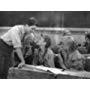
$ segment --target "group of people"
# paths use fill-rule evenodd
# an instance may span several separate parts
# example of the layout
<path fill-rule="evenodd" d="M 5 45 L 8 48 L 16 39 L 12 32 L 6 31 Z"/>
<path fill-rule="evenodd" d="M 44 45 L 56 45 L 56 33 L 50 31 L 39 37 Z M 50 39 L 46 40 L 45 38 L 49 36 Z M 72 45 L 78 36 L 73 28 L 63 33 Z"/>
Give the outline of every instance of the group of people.
<path fill-rule="evenodd" d="M 47 35 L 42 34 L 42 33 L 39 35 L 36 34 L 35 31 L 37 28 L 37 21 L 34 17 L 30 18 L 25 22 L 25 25 L 16 25 L 13 27 L 3 35 L 0 38 L 0 78 L 4 78 L 3 79 L 7 78 L 8 74 L 8 71 L 11 64 L 11 59 L 12 61 L 12 66 L 20 68 L 24 66 L 25 64 L 38 65 L 42 65 L 48 67 L 65 69 L 82 70 L 84 70 L 85 61 L 85 57 L 82 54 L 80 50 L 76 41 L 70 32 L 71 31 L 65 30 L 63 30 L 62 33 L 62 38 L 59 44 L 58 44 L 54 46 L 50 45 L 52 44 L 51 38 Z M 86 46 L 89 41 L 87 38 L 89 38 L 90 40 L 90 35 L 89 37 L 87 33 L 86 42 Z"/>
<path fill-rule="evenodd" d="M 52 42 L 52 41 L 50 36 L 46 34 L 45 35 L 42 33 L 38 34 L 34 32 L 36 31 L 34 29 L 33 33 L 31 33 L 25 37 L 22 45 L 23 45 L 22 51 L 24 59 L 26 64 L 35 65 L 42 65 L 48 67 L 56 68 L 60 68 L 64 70 L 66 69 L 73 70 L 84 70 L 85 61 L 85 57 L 82 54 L 79 49 L 80 47 L 79 48 L 78 44 L 74 38 L 69 30 L 63 30 L 61 34 L 62 36 L 62 38 L 58 44 L 54 46 L 52 44 L 51 46 Z M 15 56 L 14 60 L 16 60 L 14 61 L 19 63 L 14 63 L 16 64 L 13 66 L 19 66 L 17 65 L 21 62 L 20 61 L 18 57 L 18 55 L 16 55 L 16 52 L 14 52 Z M 32 34 L 34 35 L 29 35 Z"/>

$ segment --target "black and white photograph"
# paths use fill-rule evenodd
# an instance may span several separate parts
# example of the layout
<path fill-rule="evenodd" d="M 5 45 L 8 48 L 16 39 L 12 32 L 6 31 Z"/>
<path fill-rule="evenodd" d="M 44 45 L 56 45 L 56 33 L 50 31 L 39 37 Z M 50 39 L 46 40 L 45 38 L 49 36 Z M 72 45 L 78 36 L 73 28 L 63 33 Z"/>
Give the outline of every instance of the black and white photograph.
<path fill-rule="evenodd" d="M 0 11 L 0 79 L 90 79 L 90 11 Z"/>
<path fill-rule="evenodd" d="M 90 5 L 89 0 L 1 0 L 0 3 L 0 90 L 88 90 L 90 85 L 89 86 L 90 74 Z"/>

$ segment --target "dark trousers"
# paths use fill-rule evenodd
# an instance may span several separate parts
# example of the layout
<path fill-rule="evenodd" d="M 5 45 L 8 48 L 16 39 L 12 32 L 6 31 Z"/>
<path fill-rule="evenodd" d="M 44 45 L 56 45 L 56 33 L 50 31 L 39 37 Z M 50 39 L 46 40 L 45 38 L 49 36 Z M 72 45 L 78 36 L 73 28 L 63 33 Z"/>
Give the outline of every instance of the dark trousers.
<path fill-rule="evenodd" d="M 11 54 L 13 50 L 13 47 L 12 47 L 8 45 L 2 40 L 0 38 L 0 79 L 6 79 L 8 75 L 9 65 L 10 67 L 10 62 Z"/>

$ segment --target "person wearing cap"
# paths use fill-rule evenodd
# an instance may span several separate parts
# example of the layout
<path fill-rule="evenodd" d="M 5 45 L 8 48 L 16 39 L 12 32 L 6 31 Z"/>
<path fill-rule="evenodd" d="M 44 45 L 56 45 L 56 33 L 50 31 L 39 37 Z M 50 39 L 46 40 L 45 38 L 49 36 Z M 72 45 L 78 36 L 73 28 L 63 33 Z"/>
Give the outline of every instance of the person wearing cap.
<path fill-rule="evenodd" d="M 22 48 L 22 44 L 24 37 L 28 34 L 33 33 L 33 32 L 36 28 L 36 19 L 32 17 L 33 18 L 29 18 L 25 23 L 25 25 L 16 25 L 14 26 L 3 35 L 0 37 L 0 78 L 2 79 L 6 79 L 8 75 L 8 72 L 10 63 L 10 59 L 12 51 L 13 51 L 14 49 L 17 54 L 21 62 L 20 63 L 18 66 L 19 68 L 25 65 L 25 61 L 21 50 Z"/>

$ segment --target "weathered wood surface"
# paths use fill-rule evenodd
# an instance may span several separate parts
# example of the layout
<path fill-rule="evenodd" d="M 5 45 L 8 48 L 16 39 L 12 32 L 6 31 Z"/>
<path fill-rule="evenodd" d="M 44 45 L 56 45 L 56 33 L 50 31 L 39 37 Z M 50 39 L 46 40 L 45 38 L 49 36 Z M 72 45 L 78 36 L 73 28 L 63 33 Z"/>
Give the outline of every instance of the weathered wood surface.
<path fill-rule="evenodd" d="M 63 71 L 60 69 L 51 68 L 40 66 L 27 65 L 21 69 L 15 68 L 11 68 L 9 71 L 8 79 L 89 79 L 90 77 L 90 72 L 82 71 L 70 71 L 66 70 L 68 71 Z"/>
<path fill-rule="evenodd" d="M 9 71 L 8 79 L 53 79 L 54 78 L 54 74 L 47 72 L 46 72 L 42 70 L 34 69 L 31 65 L 31 69 L 30 67 L 28 68 L 29 67 L 25 67 L 21 69 L 15 68 L 11 68 Z"/>

